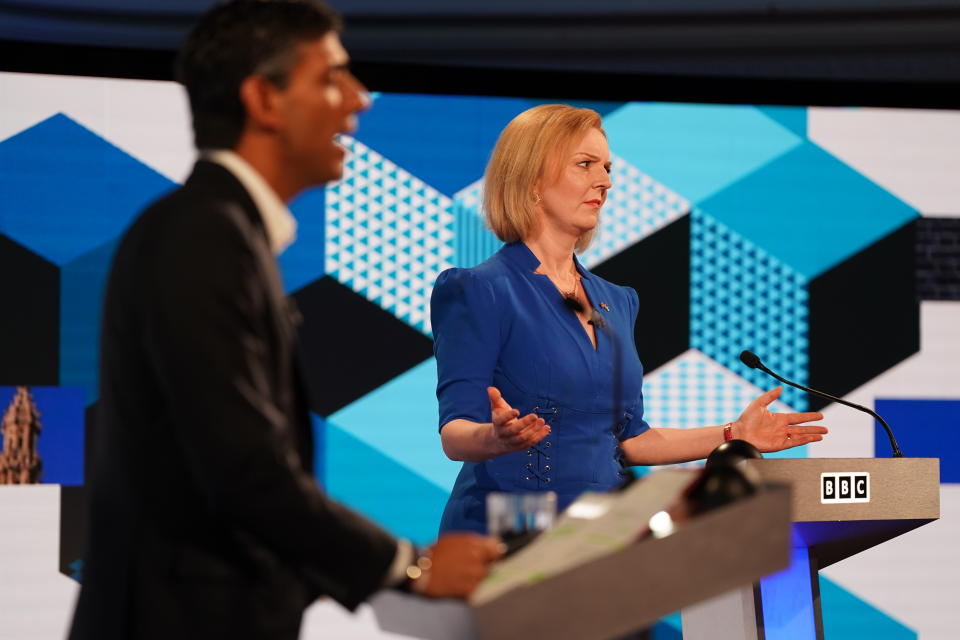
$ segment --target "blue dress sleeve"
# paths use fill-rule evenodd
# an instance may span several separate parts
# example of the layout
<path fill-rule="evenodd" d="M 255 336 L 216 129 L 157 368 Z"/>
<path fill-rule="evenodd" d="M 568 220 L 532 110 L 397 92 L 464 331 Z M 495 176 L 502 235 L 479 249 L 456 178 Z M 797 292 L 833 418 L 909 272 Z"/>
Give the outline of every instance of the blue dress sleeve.
<path fill-rule="evenodd" d="M 491 421 L 490 407 L 486 389 L 491 385 L 499 353 L 501 332 L 499 308 L 492 286 L 467 269 L 450 269 L 440 274 L 433 290 L 431 301 L 431 322 L 434 335 L 434 349 L 438 370 L 439 427 L 455 419 L 465 419 L 480 423 Z"/>
<path fill-rule="evenodd" d="M 631 417 L 625 421 L 624 427 L 619 436 L 619 440 L 622 441 L 639 435 L 650 429 L 650 425 L 643 419 L 644 409 L 644 401 L 642 391 L 642 379 L 637 388 L 634 407 Z M 635 328 L 639 310 L 639 302 L 638 295 L 632 287 L 623 287 L 628 298 L 633 319 L 630 332 L 628 345 L 624 345 L 623 357 L 637 357 L 637 351 L 635 341 Z"/>

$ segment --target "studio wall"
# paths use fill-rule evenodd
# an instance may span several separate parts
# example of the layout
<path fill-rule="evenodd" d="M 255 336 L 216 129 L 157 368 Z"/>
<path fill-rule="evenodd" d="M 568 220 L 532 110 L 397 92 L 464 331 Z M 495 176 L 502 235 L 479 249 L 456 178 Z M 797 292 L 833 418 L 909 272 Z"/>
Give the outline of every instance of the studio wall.
<path fill-rule="evenodd" d="M 827 638 L 953 638 L 959 627 L 956 536 L 960 535 L 960 205 L 960 113 L 951 111 L 615 102 L 579 102 L 601 112 L 613 155 L 612 187 L 597 240 L 580 258 L 594 273 L 637 290 L 642 304 L 635 338 L 645 369 L 646 419 L 654 426 L 692 427 L 727 422 L 773 381 L 737 362 L 741 349 L 753 349 L 775 372 L 874 408 L 889 417 L 905 455 L 941 457 L 941 520 L 823 571 L 821 583 Z M 479 209 L 484 165 L 500 130 L 516 113 L 547 100 L 383 93 L 343 143 L 350 152 L 342 180 L 301 194 L 291 206 L 298 220 L 297 241 L 280 258 L 285 285 L 305 316 L 302 331 L 317 444 L 318 481 L 332 494 L 402 535 L 423 543 L 435 537 L 440 513 L 459 467 L 440 451 L 429 311 L 431 286 L 441 270 L 478 264 L 501 245 L 484 226 Z M 194 161 L 185 98 L 173 83 L 0 73 L 0 273 L 5 281 L 0 326 L 0 412 L 8 410 L 18 386 L 26 386 L 39 413 L 42 482 L 59 484 L 57 529 L 55 564 L 62 575 L 82 580 L 83 484 L 93 462 L 89 449 L 97 408 L 97 334 L 104 279 L 118 238 L 143 206 L 183 181 Z M 869 418 L 787 388 L 777 406 L 781 410 L 823 410 L 831 433 L 823 443 L 783 453 L 788 456 L 851 457 L 890 456 L 889 446 Z M 30 609 L 0 599 L 0 624 L 30 625 Z M 70 588 L 60 586 L 52 615 L 51 629 L 70 612 Z M 0 533 L 0 554 L 10 555 L 24 537 Z M 656 629 L 660 637 L 679 637 L 678 620 L 668 619 Z M 638 592 L 657 577 L 637 576 Z"/>

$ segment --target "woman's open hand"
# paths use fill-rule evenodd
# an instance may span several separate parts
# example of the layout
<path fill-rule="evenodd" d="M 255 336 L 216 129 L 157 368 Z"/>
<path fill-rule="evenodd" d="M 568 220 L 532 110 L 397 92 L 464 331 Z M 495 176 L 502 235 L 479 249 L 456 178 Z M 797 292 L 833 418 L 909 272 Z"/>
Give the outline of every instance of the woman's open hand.
<path fill-rule="evenodd" d="M 823 419 L 823 414 L 816 412 L 792 413 L 776 413 L 769 411 L 768 406 L 782 394 L 782 387 L 779 386 L 760 395 L 751 402 L 733 425 L 733 434 L 735 438 L 745 440 L 757 447 L 762 452 L 774 452 L 822 440 L 828 429 L 822 426 L 804 425 L 802 423 Z"/>
<path fill-rule="evenodd" d="M 526 449 L 539 442 L 550 433 L 550 426 L 541 418 L 534 413 L 519 418 L 519 411 L 513 408 L 506 402 L 497 388 L 492 386 L 487 388 L 488 396 L 490 401 L 492 421 L 492 440 L 494 449 L 501 454 L 509 453 Z"/>

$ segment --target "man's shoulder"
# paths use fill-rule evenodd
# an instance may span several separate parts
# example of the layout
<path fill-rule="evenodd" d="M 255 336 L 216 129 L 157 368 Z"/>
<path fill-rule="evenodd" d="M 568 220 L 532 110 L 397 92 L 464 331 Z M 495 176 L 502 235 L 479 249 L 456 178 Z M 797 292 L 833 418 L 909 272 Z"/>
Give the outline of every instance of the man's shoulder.
<path fill-rule="evenodd" d="M 116 264 L 128 269 L 150 268 L 150 264 L 210 265 L 219 261 L 232 261 L 234 257 L 249 256 L 268 251 L 264 232 L 257 224 L 258 216 L 255 207 L 243 187 L 225 170 L 216 167 L 223 175 L 195 170 L 183 185 L 162 196 L 144 209 L 122 236 L 115 258 Z"/>
<path fill-rule="evenodd" d="M 146 208 L 142 216 L 155 216 L 168 213 L 183 213 L 185 217 L 194 218 L 194 211 L 203 211 L 212 213 L 221 212 L 237 207 L 245 209 L 253 208 L 253 204 L 247 192 L 236 178 L 227 170 L 216 164 L 200 161 L 183 184 L 164 195 Z"/>
<path fill-rule="evenodd" d="M 220 233 L 226 228 L 244 229 L 257 219 L 255 206 L 242 185 L 226 170 L 210 163 L 199 163 L 184 184 L 167 193 L 149 205 L 138 217 L 128 232 L 129 236 L 148 235 L 160 241 L 169 234 L 179 234 L 181 242 L 189 242 L 193 234 Z"/>

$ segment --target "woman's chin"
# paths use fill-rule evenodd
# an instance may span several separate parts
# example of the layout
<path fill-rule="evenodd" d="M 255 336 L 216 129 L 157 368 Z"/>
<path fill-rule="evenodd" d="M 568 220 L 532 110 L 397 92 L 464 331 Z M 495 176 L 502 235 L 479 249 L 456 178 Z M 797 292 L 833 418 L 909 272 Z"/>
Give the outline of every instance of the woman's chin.
<path fill-rule="evenodd" d="M 599 223 L 599 214 L 597 214 L 584 221 L 578 225 L 582 234 L 587 233 L 596 229 Z"/>

